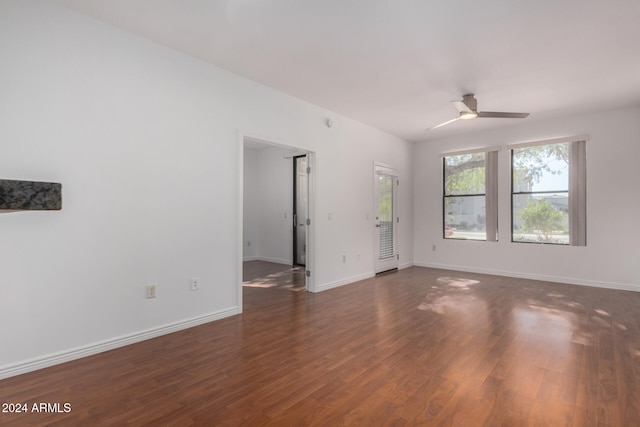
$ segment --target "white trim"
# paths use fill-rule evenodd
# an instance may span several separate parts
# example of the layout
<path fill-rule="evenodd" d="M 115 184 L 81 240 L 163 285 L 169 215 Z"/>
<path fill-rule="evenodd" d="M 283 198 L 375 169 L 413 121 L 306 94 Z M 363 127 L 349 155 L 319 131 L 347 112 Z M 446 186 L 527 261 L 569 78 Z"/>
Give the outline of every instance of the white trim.
<path fill-rule="evenodd" d="M 59 352 L 0 367 L 0 379 L 6 378 L 45 368 L 129 345 L 214 321 L 239 314 L 241 313 L 239 307 L 233 307 L 204 315 L 176 322 L 130 334 Z"/>
<path fill-rule="evenodd" d="M 246 133 L 239 130 L 240 139 L 242 143 L 242 147 L 244 148 L 244 140 L 246 139 L 250 141 L 264 144 L 284 149 L 300 151 L 302 153 L 299 155 L 308 154 L 315 151 L 311 149 L 302 145 L 298 145 L 291 142 L 283 141 L 277 141 L 276 138 L 272 138 L 265 136 L 259 136 L 255 134 Z"/>
<path fill-rule="evenodd" d="M 324 291 L 338 287 L 344 286 L 350 284 L 375 277 L 375 273 L 368 273 L 357 276 L 354 276 L 350 278 L 345 279 L 318 286 L 318 292 Z M 415 266 L 413 262 L 408 262 L 399 265 L 398 270 L 409 268 Z"/>
<path fill-rule="evenodd" d="M 440 156 L 441 158 L 469 154 L 486 152 L 501 151 L 501 146 L 492 146 L 490 147 L 480 148 L 464 150 L 449 152 L 441 153 Z"/>
<path fill-rule="evenodd" d="M 315 278 L 317 277 L 318 271 L 316 259 L 316 248 L 317 242 L 316 238 L 317 220 L 318 216 L 316 211 L 317 195 L 317 181 L 318 173 L 317 160 L 315 151 L 307 151 L 307 166 L 311 168 L 311 172 L 308 177 L 308 209 L 307 216 L 311 220 L 311 224 L 307 226 L 307 235 L 306 262 L 306 270 L 311 272 L 311 275 L 306 277 L 306 289 L 310 292 L 316 292 Z"/>
<path fill-rule="evenodd" d="M 236 280 L 237 284 L 236 295 L 236 302 L 240 313 L 242 313 L 243 307 L 243 267 L 244 245 L 244 165 L 245 135 L 238 131 L 237 150 L 238 166 L 238 187 L 236 192 L 238 196 L 237 204 L 238 218 L 237 228 L 236 232 L 237 236 L 237 245 L 236 252 L 237 256 L 236 267 Z"/>
<path fill-rule="evenodd" d="M 399 173 L 398 169 L 388 165 L 374 161 L 374 170 L 377 175 L 385 175 L 392 176 L 397 178 L 399 177 Z"/>
<path fill-rule="evenodd" d="M 366 274 L 355 276 L 345 279 L 317 286 L 317 292 L 320 292 L 346 285 L 360 281 L 375 277 L 375 273 L 366 273 Z"/>
<path fill-rule="evenodd" d="M 563 137 L 551 139 L 542 140 L 519 143 L 508 144 L 507 149 L 511 150 L 521 148 L 531 147 L 535 146 L 555 144 L 563 143 L 567 143 L 577 141 L 586 141 L 590 139 L 590 137 L 587 133 L 582 135 L 579 135 L 567 137 Z"/>
<path fill-rule="evenodd" d="M 440 269 L 476 273 L 526 279 L 576 285 L 627 291 L 640 292 L 640 286 L 631 284 L 611 282 L 605 282 L 565 277 L 552 276 L 497 270 L 477 268 L 463 266 L 422 262 L 414 262 L 414 266 Z"/>

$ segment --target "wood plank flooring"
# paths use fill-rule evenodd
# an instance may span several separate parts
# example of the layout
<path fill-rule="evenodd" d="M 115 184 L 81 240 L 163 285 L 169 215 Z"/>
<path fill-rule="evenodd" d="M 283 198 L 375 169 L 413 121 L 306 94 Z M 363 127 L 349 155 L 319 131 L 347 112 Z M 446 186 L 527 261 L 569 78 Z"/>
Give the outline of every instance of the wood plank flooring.
<path fill-rule="evenodd" d="M 317 294 L 287 291 L 281 287 L 245 287 L 243 314 L 54 367 L 0 381 L 0 401 L 10 403 L 58 402 L 72 405 L 69 413 L 0 414 L 0 426 L 46 425 L 77 426 L 115 425 L 122 426 L 626 426 L 640 426 L 640 294 L 536 281 L 414 267 Z"/>

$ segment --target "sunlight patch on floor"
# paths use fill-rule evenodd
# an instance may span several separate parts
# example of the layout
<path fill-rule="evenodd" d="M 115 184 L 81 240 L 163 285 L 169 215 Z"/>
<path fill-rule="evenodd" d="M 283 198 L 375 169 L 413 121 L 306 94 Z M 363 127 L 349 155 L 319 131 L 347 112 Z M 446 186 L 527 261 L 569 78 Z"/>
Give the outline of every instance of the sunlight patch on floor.
<path fill-rule="evenodd" d="M 275 288 L 297 292 L 305 289 L 304 278 L 304 269 L 301 267 L 293 267 L 279 272 L 268 274 L 265 276 L 256 278 L 243 282 L 243 287 L 260 288 Z"/>
<path fill-rule="evenodd" d="M 457 288 L 464 290 L 468 290 L 471 286 L 476 285 L 480 283 L 480 281 L 471 279 L 448 277 L 443 276 L 438 278 L 437 281 L 438 284 L 452 287 Z"/>

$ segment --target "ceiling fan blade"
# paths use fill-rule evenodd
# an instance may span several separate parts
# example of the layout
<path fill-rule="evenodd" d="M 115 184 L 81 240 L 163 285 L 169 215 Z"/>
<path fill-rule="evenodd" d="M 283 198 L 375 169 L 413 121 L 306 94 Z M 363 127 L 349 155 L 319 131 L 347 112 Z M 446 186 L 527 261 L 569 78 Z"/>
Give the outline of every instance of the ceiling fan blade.
<path fill-rule="evenodd" d="M 426 129 L 425 131 L 433 130 L 434 129 L 447 125 L 456 121 L 459 120 L 459 117 L 458 117 L 439 124 L 437 125 Z"/>
<path fill-rule="evenodd" d="M 473 113 L 473 110 L 466 104 L 462 101 L 452 101 L 453 105 L 457 109 L 459 113 Z"/>
<path fill-rule="evenodd" d="M 447 125 L 461 119 L 466 120 L 473 119 L 477 117 L 484 118 L 525 118 L 529 116 L 529 113 L 503 112 L 477 111 L 477 100 L 473 94 L 467 94 L 463 96 L 461 101 L 452 101 L 452 103 L 459 113 L 458 117 L 424 130 L 427 131 Z"/>
<path fill-rule="evenodd" d="M 525 118 L 530 115 L 528 114 L 530 113 L 523 113 L 501 112 L 488 112 L 484 111 L 482 112 L 478 112 L 478 117 L 485 118 Z"/>

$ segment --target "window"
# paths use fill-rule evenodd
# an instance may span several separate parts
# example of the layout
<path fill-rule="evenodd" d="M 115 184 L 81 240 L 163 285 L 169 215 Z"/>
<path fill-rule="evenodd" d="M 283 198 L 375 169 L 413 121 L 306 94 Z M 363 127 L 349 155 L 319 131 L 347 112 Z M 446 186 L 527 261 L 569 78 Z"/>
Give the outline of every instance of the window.
<path fill-rule="evenodd" d="M 585 166 L 586 160 L 585 141 L 572 141 L 568 138 L 543 142 L 519 144 L 511 146 L 512 198 L 512 241 L 517 242 L 538 243 L 586 246 L 586 181 Z"/>
<path fill-rule="evenodd" d="M 497 241 L 497 151 L 488 149 L 447 154 L 443 156 L 443 238 L 448 239 L 459 239 Z"/>

